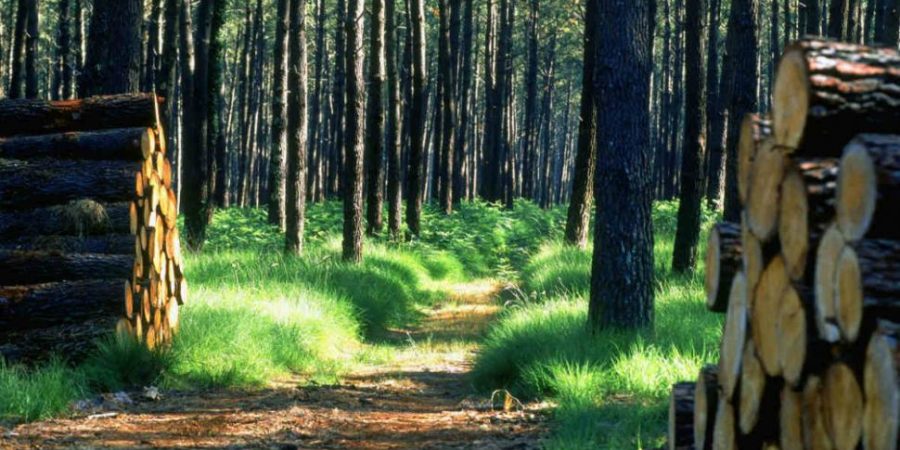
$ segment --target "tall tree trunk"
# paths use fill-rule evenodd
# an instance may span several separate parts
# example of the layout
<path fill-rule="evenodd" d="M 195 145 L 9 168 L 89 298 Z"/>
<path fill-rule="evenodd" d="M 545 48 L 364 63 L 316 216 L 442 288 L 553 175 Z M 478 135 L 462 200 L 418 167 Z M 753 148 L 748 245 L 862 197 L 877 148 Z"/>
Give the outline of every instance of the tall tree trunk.
<path fill-rule="evenodd" d="M 8 91 L 8 97 L 14 99 L 22 97 L 24 60 L 24 52 L 29 9 L 28 0 L 17 0 L 17 7 L 14 35 L 13 36 L 14 41 L 12 47 L 12 61 L 11 76 Z"/>
<path fill-rule="evenodd" d="M 383 228 L 384 150 L 384 135 L 385 115 L 383 97 L 383 90 L 385 82 L 385 48 L 384 44 L 385 26 L 385 7 L 384 0 L 372 0 L 370 32 L 368 102 L 366 116 L 366 126 L 365 155 L 367 194 L 367 221 L 366 230 L 369 235 L 379 235 Z"/>
<path fill-rule="evenodd" d="M 741 208 L 737 190 L 737 144 L 742 118 L 747 114 L 755 112 L 757 108 L 757 97 L 758 69 L 757 60 L 759 49 L 756 37 L 756 21 L 758 4 L 758 0 L 733 0 L 728 35 L 734 34 L 731 47 L 725 51 L 732 52 L 733 76 L 729 83 L 730 96 L 728 114 L 727 139 L 725 220 L 739 222 Z"/>
<path fill-rule="evenodd" d="M 351 262 L 360 262 L 362 258 L 363 159 L 365 144 L 364 118 L 365 108 L 364 46 L 364 0 L 349 0 L 345 23 L 346 37 L 345 68 L 347 76 L 346 92 L 345 155 L 345 167 L 343 191 L 344 201 L 343 246 L 343 260 Z"/>
<path fill-rule="evenodd" d="M 399 236 L 401 223 L 401 207 L 402 147 L 400 130 L 401 112 L 401 88 L 398 70 L 398 42 L 396 18 L 395 0 L 386 0 L 386 48 L 388 111 L 385 132 L 385 140 L 388 159 L 388 179 L 387 194 L 389 206 L 388 219 L 390 234 L 395 237 Z"/>
<path fill-rule="evenodd" d="M 141 33 L 143 10 L 143 0 L 94 0 L 88 36 L 88 48 L 83 71 L 79 79 L 79 95 L 83 97 L 97 95 L 131 92 L 136 92 L 140 89 L 142 44 Z"/>
<path fill-rule="evenodd" d="M 847 20 L 849 13 L 850 0 L 831 0 L 828 18 L 828 36 L 835 39 L 842 40 L 847 40 L 848 24 Z"/>
<path fill-rule="evenodd" d="M 673 270 L 680 272 L 692 271 L 696 268 L 697 250 L 700 232 L 701 203 L 704 185 L 702 162 L 705 158 L 706 146 L 706 82 L 705 51 L 707 31 L 706 26 L 706 18 L 707 4 L 706 0 L 687 0 L 686 4 L 685 77 L 685 146 L 682 158 L 681 173 L 681 187 L 677 231 L 674 245 Z"/>
<path fill-rule="evenodd" d="M 288 77 L 288 61 L 293 62 L 288 55 L 288 28 L 293 26 L 289 21 L 289 14 L 293 15 L 293 10 L 288 8 L 290 0 L 278 0 L 276 20 L 276 34 L 274 52 L 274 73 L 272 105 L 272 140 L 270 162 L 269 179 L 268 219 L 269 223 L 278 225 L 281 229 L 285 229 L 285 157 L 287 150 L 287 135 L 285 127 L 287 120 L 287 108 L 286 101 Z"/>
<path fill-rule="evenodd" d="M 721 207 L 722 186 L 724 179 L 724 158 L 725 108 L 722 84 L 720 79 L 729 68 L 730 57 L 721 64 L 723 71 L 719 72 L 719 28 L 721 13 L 722 0 L 710 0 L 709 39 L 707 62 L 707 140 L 708 148 L 705 174 L 707 183 L 706 190 L 707 204 L 713 209 L 719 211 Z"/>
<path fill-rule="evenodd" d="M 314 163 L 311 168 L 309 184 L 312 189 L 308 196 L 315 201 L 324 201 L 323 183 L 324 169 L 323 171 L 325 145 L 322 130 L 326 129 L 327 118 L 322 112 L 322 103 L 326 57 L 325 29 L 326 11 L 326 5 L 325 0 L 317 0 L 316 33 L 315 44 L 316 52 L 314 58 L 315 62 L 314 92 L 312 99 L 308 130 L 312 155 Z"/>
<path fill-rule="evenodd" d="M 406 220 L 410 233 L 417 237 L 421 232 L 421 218 L 424 189 L 424 179 L 425 127 L 426 123 L 427 99 L 426 85 L 427 81 L 425 20 L 424 15 L 424 0 L 410 0 L 408 11 L 412 28 L 411 34 L 412 74 L 412 93 L 409 111 L 410 117 L 410 131 L 411 139 L 409 157 Z"/>
<path fill-rule="evenodd" d="M 71 9 L 69 0 L 60 0 L 58 7 L 59 11 L 57 27 L 57 58 L 51 91 L 51 98 L 56 99 L 63 98 L 67 99 L 71 97 L 71 73 L 70 48 L 70 17 Z"/>
<path fill-rule="evenodd" d="M 293 254 L 301 253 L 303 248 L 307 179 L 307 93 L 308 89 L 306 35 L 306 0 L 290 0 L 290 35 L 288 101 L 288 144 L 287 163 L 286 240 L 286 252 Z"/>
<path fill-rule="evenodd" d="M 146 49 L 145 53 L 143 81 L 142 91 L 148 92 L 153 90 L 156 84 L 155 76 L 159 65 L 159 48 L 161 36 L 160 26 L 163 4 L 163 0 L 151 0 L 151 9 L 148 26 Z"/>
<path fill-rule="evenodd" d="M 442 116 L 442 138 L 440 144 L 441 171 L 440 178 L 441 182 L 440 197 L 441 210 L 446 214 L 452 213 L 453 202 L 454 155 L 456 131 L 456 73 L 451 48 L 453 44 L 451 40 L 451 15 L 458 14 L 450 10 L 459 8 L 450 0 L 440 0 L 439 6 L 440 24 L 440 34 L 439 69 L 441 73 L 441 84 L 440 89 Z"/>
<path fill-rule="evenodd" d="M 79 82 L 80 75 L 83 71 L 84 59 L 85 37 L 84 28 L 84 15 L 83 0 L 75 0 L 74 23 L 74 35 L 73 37 L 74 45 L 72 57 L 73 57 L 74 73 L 72 84 L 73 91 L 76 90 Z M 74 91 L 71 95 L 75 96 Z"/>
<path fill-rule="evenodd" d="M 209 182 L 208 193 L 210 206 L 227 207 L 220 185 L 225 185 L 225 174 L 227 154 L 227 147 L 225 142 L 224 109 L 225 83 L 224 66 L 225 56 L 222 30 L 225 24 L 226 2 L 221 0 L 216 0 L 213 6 L 210 34 L 209 61 L 209 82 L 207 93 L 208 98 L 206 116 L 207 125 L 206 148 L 208 156 L 208 168 Z"/>
<path fill-rule="evenodd" d="M 474 50 L 474 0 L 465 0 L 464 7 L 460 67 L 458 72 L 460 89 L 458 93 L 459 103 L 459 109 L 457 115 L 459 119 L 457 130 L 455 154 L 456 159 L 455 180 L 453 192 L 454 201 L 458 202 L 466 198 L 467 190 L 466 180 L 468 173 L 468 167 L 467 163 L 471 146 L 469 145 L 470 115 L 472 88 Z"/>
<path fill-rule="evenodd" d="M 523 143 L 523 196 L 530 199 L 534 197 L 534 178 L 533 160 L 536 156 L 538 121 L 537 115 L 538 79 L 538 35 L 537 28 L 540 5 L 538 0 L 530 0 L 529 19 L 527 33 L 527 59 L 525 77 L 525 88 L 526 92 L 525 105 L 525 117 Z"/>
<path fill-rule="evenodd" d="M 596 37 L 598 19 L 596 16 L 599 6 L 595 3 L 599 0 L 587 0 L 583 45 L 582 90 L 580 104 L 580 116 L 574 178 L 570 203 L 568 209 L 565 237 L 566 243 L 583 248 L 587 245 L 591 208 L 593 197 L 593 188 L 596 157 L 597 107 L 594 94 L 594 76 L 597 46 Z"/>
<path fill-rule="evenodd" d="M 347 13 L 346 0 L 336 0 L 336 16 L 337 24 L 334 37 L 335 47 L 334 73 L 332 86 L 333 118 L 331 134 L 331 170 L 329 176 L 331 182 L 330 193 L 335 194 L 340 194 L 343 186 L 345 146 L 344 124 L 346 119 L 344 110 L 345 104 L 346 84 L 345 55 L 348 50 L 346 42 L 346 33 L 344 29 Z"/>
<path fill-rule="evenodd" d="M 653 235 L 651 219 L 652 195 L 647 171 L 649 159 L 649 115 L 648 110 L 652 39 L 650 9 L 648 2 L 626 2 L 614 0 L 599 0 L 596 25 L 597 55 L 595 100 L 598 106 L 597 135 L 597 169 L 595 191 L 597 207 L 595 235 L 589 314 L 590 326 L 595 330 L 609 327 L 620 328 L 634 328 L 650 326 L 653 321 Z"/>
<path fill-rule="evenodd" d="M 39 0 L 31 0 L 27 2 L 28 4 L 27 33 L 25 43 L 25 98 L 38 98 L 38 82 L 36 65 L 38 56 L 38 43 L 40 39 L 39 33 L 40 29 L 39 24 Z"/>
<path fill-rule="evenodd" d="M 821 22 L 821 12 L 820 0 L 805 0 L 805 4 L 806 24 L 805 33 L 809 35 L 818 36 L 822 35 Z"/>
<path fill-rule="evenodd" d="M 900 44 L 900 0 L 887 0 L 888 2 L 887 11 L 885 21 L 884 44 L 888 45 L 895 48 Z"/>

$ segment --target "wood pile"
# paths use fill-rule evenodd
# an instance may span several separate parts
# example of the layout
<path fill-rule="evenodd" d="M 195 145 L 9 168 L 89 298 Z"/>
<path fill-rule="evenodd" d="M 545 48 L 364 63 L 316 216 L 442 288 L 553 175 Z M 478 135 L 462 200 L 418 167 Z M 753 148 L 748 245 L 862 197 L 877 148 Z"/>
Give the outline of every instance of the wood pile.
<path fill-rule="evenodd" d="M 788 47 L 780 62 L 774 86 L 771 117 L 745 117 L 738 149 L 738 182 L 743 211 L 741 223 L 720 223 L 710 232 L 707 258 L 707 304 L 710 310 L 726 313 L 718 365 L 703 368 L 692 390 L 677 384 L 672 395 L 669 449 L 756 449 L 897 450 L 900 418 L 900 355 L 897 343 L 900 320 L 900 68 L 900 54 L 896 50 L 805 39 Z M 694 406 L 692 416 L 685 413 L 688 403 Z"/>
<path fill-rule="evenodd" d="M 168 343 L 178 326 L 178 310 L 187 295 L 178 233 L 176 195 L 172 188 L 172 167 L 166 155 L 166 142 L 159 118 L 157 97 L 147 94 L 96 97 L 74 101 L 0 100 L 0 354 L 9 361 L 30 362 L 54 354 L 75 359 L 91 349 L 94 340 L 115 330 L 134 336 L 151 348 Z"/>

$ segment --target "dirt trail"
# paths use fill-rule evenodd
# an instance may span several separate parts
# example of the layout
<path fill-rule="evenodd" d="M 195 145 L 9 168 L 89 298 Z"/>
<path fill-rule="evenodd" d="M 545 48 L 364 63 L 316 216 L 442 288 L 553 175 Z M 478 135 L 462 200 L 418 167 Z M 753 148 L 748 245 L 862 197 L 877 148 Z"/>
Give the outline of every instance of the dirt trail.
<path fill-rule="evenodd" d="M 499 311 L 494 299 L 498 287 L 490 282 L 455 286 L 453 297 L 429 311 L 423 322 L 411 330 L 395 330 L 384 346 L 392 356 L 390 360 L 361 366 L 338 385 L 320 386 L 292 383 L 257 391 L 164 392 L 162 400 L 140 402 L 127 406 L 112 417 L 79 417 L 46 421 L 19 426 L 10 432 L 0 429 L 0 448 L 77 448 L 249 448 L 272 449 L 471 449 L 523 450 L 539 448 L 539 437 L 544 430 L 540 405 L 525 405 L 513 411 L 492 410 L 489 397 L 474 394 L 466 379 L 472 356 L 488 322 Z"/>

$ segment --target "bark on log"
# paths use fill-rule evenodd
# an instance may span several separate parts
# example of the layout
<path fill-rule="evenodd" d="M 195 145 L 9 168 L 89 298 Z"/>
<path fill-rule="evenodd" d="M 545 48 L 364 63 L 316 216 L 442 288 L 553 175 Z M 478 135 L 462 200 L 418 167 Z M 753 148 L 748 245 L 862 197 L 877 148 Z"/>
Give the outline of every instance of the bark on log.
<path fill-rule="evenodd" d="M 29 237 L 59 235 L 69 236 L 73 235 L 80 236 L 129 233 L 129 203 L 101 203 L 85 199 L 71 202 L 67 204 L 20 211 L 0 211 L 0 240 L 10 240 Z"/>
<path fill-rule="evenodd" d="M 134 163 L 117 161 L 32 160 L 28 161 L 0 159 L 0 209 L 22 209 L 59 204 L 86 198 L 101 202 L 115 202 L 131 200 L 135 195 L 134 188 L 134 174 L 138 168 Z"/>
<path fill-rule="evenodd" d="M 130 276 L 135 255 L 107 255 L 76 253 L 71 254 L 48 252 L 0 251 L 0 285 L 29 285 L 61 281 L 68 281 L 92 279 L 124 279 Z"/>
<path fill-rule="evenodd" d="M 855 342 L 860 335 L 861 328 L 867 316 L 874 324 L 874 318 L 900 321 L 900 256 L 900 242 L 889 240 L 871 240 L 867 239 L 854 244 L 850 244 L 844 247 L 837 263 L 834 285 L 836 318 L 842 337 L 850 342 Z"/>
<path fill-rule="evenodd" d="M 0 287 L 0 330 L 22 330 L 56 326 L 62 324 L 75 324 L 98 318 L 115 316 L 123 313 L 122 296 L 125 279 L 117 280 L 105 279 L 50 283 L 27 286 L 8 286 Z"/>
<path fill-rule="evenodd" d="M 128 234 L 108 234 L 110 235 L 86 236 L 68 236 L 64 235 L 32 236 L 22 237 L 0 242 L 0 251 L 38 251 L 64 253 L 87 253 L 111 255 L 127 255 L 134 256 L 134 248 L 135 236 Z"/>
<path fill-rule="evenodd" d="M 752 165 L 759 147 L 761 146 L 763 141 L 771 136 L 771 122 L 767 117 L 763 117 L 757 114 L 751 114 L 745 116 L 741 125 L 740 134 L 738 144 L 738 187 L 739 197 L 742 204 L 746 205 L 749 191 L 752 172 Z"/>
<path fill-rule="evenodd" d="M 781 186 L 780 209 L 778 224 L 779 241 L 787 270 L 792 280 L 799 281 L 808 275 L 808 269 L 812 268 L 809 254 L 813 244 L 818 243 L 814 237 L 821 236 L 825 228 L 835 217 L 834 200 L 838 170 L 837 160 L 833 159 L 801 160 L 790 163 Z"/>
<path fill-rule="evenodd" d="M 900 423 L 900 348 L 897 343 L 900 336 L 900 324 L 887 322 L 880 322 L 868 345 L 864 370 L 864 383 L 865 401 L 863 427 L 863 447 L 868 450 L 895 450 L 900 447 L 900 436 L 898 436 L 898 427 Z"/>
<path fill-rule="evenodd" d="M 735 277 L 732 284 L 726 317 L 726 322 L 721 343 L 718 378 L 723 392 L 723 399 L 731 399 L 734 393 L 736 385 L 739 379 L 741 360 L 747 336 L 748 314 L 746 281 L 743 273 L 739 272 Z"/>
<path fill-rule="evenodd" d="M 668 450 L 694 450 L 694 434 L 693 423 L 694 401 L 695 383 L 691 382 L 682 382 L 674 384 L 670 396 L 668 428 Z"/>
<path fill-rule="evenodd" d="M 714 426 L 713 422 L 716 416 L 716 411 L 719 401 L 718 367 L 714 365 L 707 365 L 701 369 L 696 385 L 694 401 L 694 441 L 696 450 L 712 450 Z"/>
<path fill-rule="evenodd" d="M 837 261 L 845 245 L 844 237 L 835 225 L 830 225 L 826 231 L 819 244 L 816 255 L 816 265 L 813 285 L 814 289 L 816 326 L 820 338 L 831 343 L 837 342 L 840 337 L 840 332 L 834 322 L 836 314 L 835 310 L 834 291 Z"/>
<path fill-rule="evenodd" d="M 713 227 L 710 232 L 707 246 L 705 283 L 707 296 L 707 306 L 710 311 L 721 312 L 726 311 L 731 284 L 736 272 L 740 270 L 742 258 L 740 235 L 741 237 L 740 225 L 728 222 L 720 222 Z"/>
<path fill-rule="evenodd" d="M 774 146 L 772 139 L 767 139 L 760 145 L 752 164 L 746 210 L 746 219 L 751 232 L 763 243 L 769 242 L 775 234 L 778 219 L 780 188 L 787 162 L 787 158 L 781 149 Z"/>
<path fill-rule="evenodd" d="M 777 145 L 793 150 L 795 155 L 807 157 L 839 157 L 847 143 L 859 133 L 900 133 L 900 69 L 900 54 L 895 49 L 866 47 L 858 45 L 817 40 L 802 40 L 787 48 L 780 62 L 773 90 L 772 110 L 773 132 Z"/>
<path fill-rule="evenodd" d="M 846 147 L 841 162 L 841 172 L 837 186 L 837 224 L 849 242 L 864 238 L 877 238 L 900 239 L 900 227 L 897 222 L 897 208 L 900 203 L 900 135 L 883 135 L 867 134 L 858 136 Z"/>
<path fill-rule="evenodd" d="M 52 356 L 64 355 L 68 361 L 78 361 L 87 356 L 94 347 L 90 344 L 98 339 L 109 335 L 116 320 L 114 314 L 104 317 L 100 317 L 79 323 L 58 325 L 50 327 L 23 331 L 5 330 L 0 333 L 0 354 L 7 362 L 19 364 L 34 364 L 45 361 Z"/>
<path fill-rule="evenodd" d="M 752 337 L 755 343 L 757 353 L 766 374 L 770 376 L 781 376 L 782 369 L 779 363 L 778 350 L 779 346 L 777 325 L 780 311 L 780 304 L 785 292 L 790 285 L 783 259 L 777 255 L 766 268 L 760 278 L 759 283 L 754 293 L 750 315 Z"/>
<path fill-rule="evenodd" d="M 146 128 L 131 128 L 113 129 L 105 131 L 73 132 L 45 135 L 0 138 L 0 158 L 19 159 L 52 158 L 63 159 L 118 160 L 141 161 L 154 145 L 154 133 Z"/>
<path fill-rule="evenodd" d="M 831 366 L 825 374 L 824 385 L 824 402 L 826 417 L 825 423 L 830 437 L 835 445 L 835 450 L 854 450 L 859 442 L 862 434 L 863 402 L 863 395 L 860 386 L 852 369 L 843 363 L 838 363 Z"/>
<path fill-rule="evenodd" d="M 157 126 L 156 107 L 153 94 L 123 94 L 117 95 L 93 97 L 81 100 L 70 100 L 49 102 L 44 100 L 28 99 L 4 100 L 0 101 L 0 136 L 44 134 L 77 131 L 90 131 L 102 129 Z M 163 98 L 157 98 L 158 102 L 163 102 Z"/>

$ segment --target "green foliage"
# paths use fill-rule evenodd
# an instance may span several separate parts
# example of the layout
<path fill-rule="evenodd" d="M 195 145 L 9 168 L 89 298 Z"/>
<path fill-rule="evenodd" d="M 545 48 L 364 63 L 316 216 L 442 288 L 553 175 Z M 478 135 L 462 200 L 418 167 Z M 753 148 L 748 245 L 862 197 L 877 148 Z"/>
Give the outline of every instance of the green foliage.
<path fill-rule="evenodd" d="M 90 388 L 106 392 L 119 390 L 136 386 L 154 385 L 170 362 L 169 353 L 158 351 L 151 351 L 131 336 L 114 333 L 100 340 L 97 344 L 97 349 L 80 367 L 80 371 L 84 376 L 84 380 Z"/>
<path fill-rule="evenodd" d="M 579 250 L 552 241 L 542 246 L 522 271 L 523 301 L 508 311 L 492 329 L 476 361 L 472 376 L 476 386 L 487 390 L 505 386 L 523 397 L 551 396 L 559 403 L 554 416 L 556 424 L 552 438 L 545 444 L 548 449 L 613 448 L 654 448 L 660 446 L 666 423 L 665 404 L 671 384 L 679 380 L 693 379 L 702 364 L 716 359 L 722 319 L 707 312 L 702 301 L 703 284 L 699 275 L 679 276 L 669 270 L 677 204 L 663 203 L 654 207 L 657 268 L 656 321 L 652 329 L 637 332 L 607 331 L 592 336 L 587 324 L 587 306 L 590 287 L 591 250 Z"/>
<path fill-rule="evenodd" d="M 0 420 L 17 420 L 30 421 L 44 419 L 64 413 L 73 399 L 77 398 L 83 391 L 81 380 L 73 371 L 58 360 L 53 360 L 37 369 L 26 369 L 22 367 L 7 365 L 0 357 L 0 416 Z"/>

